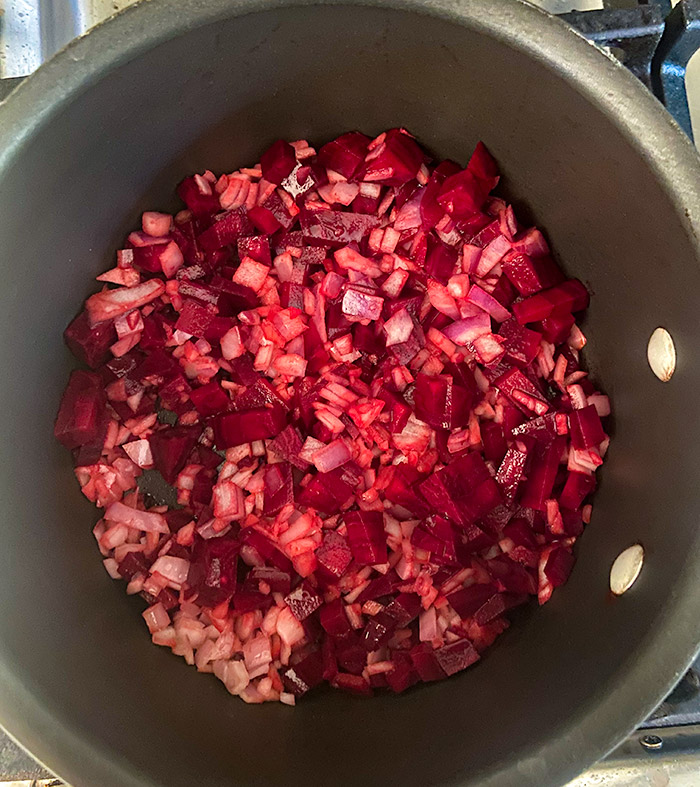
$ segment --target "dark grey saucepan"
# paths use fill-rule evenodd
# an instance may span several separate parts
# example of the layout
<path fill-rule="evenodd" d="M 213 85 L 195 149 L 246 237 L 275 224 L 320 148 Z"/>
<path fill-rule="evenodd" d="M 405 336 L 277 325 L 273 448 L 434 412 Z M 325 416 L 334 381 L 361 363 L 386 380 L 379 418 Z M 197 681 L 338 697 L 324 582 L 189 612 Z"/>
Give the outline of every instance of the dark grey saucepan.
<path fill-rule="evenodd" d="M 629 74 L 553 17 L 514 0 L 379 0 L 343 4 L 248 0 L 156 0 L 141 3 L 68 47 L 18 88 L 0 110 L 0 723 L 74 787 L 219 787 L 223 785 L 475 785 L 517 787 L 560 785 L 607 752 L 654 707 L 685 669 L 700 643 L 700 356 L 700 165 L 696 152 L 654 98 Z M 146 206 L 172 208 L 172 186 L 186 174 L 208 168 L 223 171 L 254 159 L 278 136 L 322 142 L 349 128 L 372 132 L 403 124 L 439 155 L 465 161 L 478 138 L 486 142 L 503 168 L 502 192 L 518 204 L 527 202 L 567 271 L 583 279 L 594 293 L 586 327 L 589 365 L 614 401 L 614 438 L 590 526 L 581 539 L 573 578 L 546 606 L 518 620 L 479 666 L 445 682 L 367 701 L 332 693 L 307 698 L 295 710 L 281 705 L 250 707 L 229 696 L 220 684 L 150 643 L 135 602 L 105 576 L 90 530 L 97 515 L 74 483 L 69 454 L 53 441 L 52 422 L 71 362 L 60 333 L 94 286 L 91 278 L 110 265 L 113 248 Z M 608 585 L 609 566 L 620 550 L 638 541 L 647 550 L 644 571 L 630 593 L 611 601 Z M 678 370 L 668 384 L 654 378 L 645 360 L 647 339 L 659 324 L 671 331 L 678 351 Z"/>

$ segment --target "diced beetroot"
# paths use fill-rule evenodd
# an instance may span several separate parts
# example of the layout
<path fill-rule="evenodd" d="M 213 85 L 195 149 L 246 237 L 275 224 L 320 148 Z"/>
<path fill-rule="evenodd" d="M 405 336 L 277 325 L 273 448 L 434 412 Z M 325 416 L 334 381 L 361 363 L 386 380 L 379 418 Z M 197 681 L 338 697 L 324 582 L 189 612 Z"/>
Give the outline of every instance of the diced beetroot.
<path fill-rule="evenodd" d="M 454 247 L 448 246 L 440 241 L 435 239 L 430 236 L 428 243 L 428 249 L 425 264 L 425 269 L 428 274 L 445 285 L 454 272 L 457 261 L 457 251 Z"/>
<path fill-rule="evenodd" d="M 494 545 L 496 538 L 475 524 L 471 523 L 463 527 L 463 532 L 458 535 L 456 546 L 456 552 L 458 560 L 461 564 L 469 564 L 471 556 L 478 552 L 489 548 Z M 481 523 L 486 527 L 486 519 L 484 518 Z"/>
<path fill-rule="evenodd" d="M 231 374 L 233 381 L 241 385 L 248 386 L 256 385 L 260 379 L 260 374 L 253 368 L 253 361 L 250 355 L 245 354 L 230 361 L 231 370 Z"/>
<path fill-rule="evenodd" d="M 329 681 L 333 680 L 338 673 L 338 668 L 336 658 L 335 640 L 330 637 L 325 637 L 322 641 L 321 649 L 323 668 L 323 679 Z"/>
<path fill-rule="evenodd" d="M 233 407 L 237 412 L 251 410 L 258 408 L 279 408 L 286 411 L 289 407 L 280 397 L 271 382 L 258 374 L 253 370 L 249 376 L 245 376 L 247 382 L 243 382 L 243 376 L 238 375 L 241 382 L 247 386 L 246 391 L 233 398 Z M 236 367 L 238 372 L 241 372 L 242 365 Z"/>
<path fill-rule="evenodd" d="M 468 242 L 470 246 L 476 246 L 482 249 L 502 233 L 499 219 L 493 220 L 491 216 L 481 212 L 477 212 L 466 219 L 459 221 L 458 225 Z"/>
<path fill-rule="evenodd" d="M 519 485 L 523 479 L 528 456 L 528 454 L 516 448 L 509 448 L 500 466 L 496 475 L 496 480 L 506 501 L 510 503 L 515 499 Z"/>
<path fill-rule="evenodd" d="M 109 418 L 106 408 L 107 401 L 100 377 L 94 373 L 75 369 L 71 374 L 69 382 L 63 395 L 54 428 L 54 436 L 67 448 L 72 449 L 89 444 L 105 432 Z"/>
<path fill-rule="evenodd" d="M 480 454 L 472 453 L 457 457 L 446 467 L 431 476 L 420 485 L 421 494 L 440 514 L 462 525 L 469 524 L 485 514 L 501 502 L 501 496 L 497 484 L 491 476 Z"/>
<path fill-rule="evenodd" d="M 596 483 L 594 475 L 589 475 L 575 471 L 570 471 L 559 499 L 560 505 L 571 510 L 579 509 L 586 497 L 595 490 Z"/>
<path fill-rule="evenodd" d="M 564 315 L 553 315 L 535 323 L 533 327 L 540 331 L 546 340 L 555 344 L 560 344 L 567 340 L 575 323 L 575 318 L 570 314 Z"/>
<path fill-rule="evenodd" d="M 431 561 L 439 565 L 444 564 L 455 564 L 457 560 L 455 549 L 455 541 L 454 532 L 449 521 L 442 517 L 434 515 L 422 521 L 420 525 L 414 529 L 411 538 L 411 542 L 415 547 L 431 552 Z"/>
<path fill-rule="evenodd" d="M 377 394 L 378 398 L 385 402 L 385 411 L 390 412 L 390 431 L 394 433 L 403 431 L 411 414 L 411 409 L 404 399 L 399 395 L 382 387 Z"/>
<path fill-rule="evenodd" d="M 455 219 L 466 219 L 478 212 L 483 204 L 490 189 L 489 184 L 477 176 L 467 168 L 447 178 L 441 186 L 437 201 L 444 211 Z"/>
<path fill-rule="evenodd" d="M 436 428 L 454 429 L 468 425 L 469 414 L 473 401 L 473 392 L 454 384 L 451 376 L 446 375 L 430 376 L 423 374 L 418 374 L 416 380 L 415 401 L 416 416 L 427 423 Z"/>
<path fill-rule="evenodd" d="M 387 673 L 385 677 L 389 686 L 394 693 L 401 693 L 419 681 L 418 673 L 414 670 L 410 656 L 399 651 L 395 651 L 392 655 L 393 670 Z"/>
<path fill-rule="evenodd" d="M 320 621 L 324 630 L 331 636 L 338 637 L 348 633 L 351 629 L 345 610 L 345 606 L 339 597 L 327 603 L 321 607 L 320 614 Z"/>
<path fill-rule="evenodd" d="M 529 364 L 535 359 L 540 348 L 541 334 L 520 325 L 515 319 L 511 318 L 500 325 L 499 335 L 505 339 L 504 348 L 507 356 L 517 363 L 525 365 Z"/>
<path fill-rule="evenodd" d="M 316 551 L 316 556 L 319 567 L 319 572 L 331 580 L 337 580 L 344 574 L 352 560 L 352 552 L 346 540 L 341 534 L 334 531 L 330 531 L 325 534 L 323 541 Z"/>
<path fill-rule="evenodd" d="M 551 257 L 531 257 L 517 251 L 510 251 L 503 260 L 503 271 L 522 296 L 529 296 L 559 284 L 564 279 L 563 274 Z"/>
<path fill-rule="evenodd" d="M 243 544 L 253 547 L 262 558 L 269 564 L 286 573 L 291 574 L 293 570 L 292 562 L 278 549 L 273 545 L 271 541 L 258 531 L 251 527 L 241 530 L 240 539 Z"/>
<path fill-rule="evenodd" d="M 263 206 L 274 218 L 281 227 L 285 230 L 289 230 L 295 222 L 295 218 L 291 214 L 279 195 L 277 191 L 273 191 L 263 204 Z"/>
<path fill-rule="evenodd" d="M 480 659 L 479 654 L 468 639 L 462 639 L 442 647 L 435 651 L 435 657 L 442 670 L 449 676 L 454 674 L 468 667 Z"/>
<path fill-rule="evenodd" d="M 206 226 L 209 220 L 202 217 L 196 218 L 193 216 L 185 221 L 181 220 L 175 226 L 171 228 L 170 237 L 175 241 L 183 256 L 186 267 L 191 267 L 196 268 L 204 262 L 205 255 L 200 248 L 196 238 L 199 231 L 201 221 L 206 222 L 201 226 Z M 218 204 L 214 212 L 219 210 Z M 180 275 L 183 269 L 178 272 Z"/>
<path fill-rule="evenodd" d="M 489 189 L 490 190 L 496 186 L 499 176 L 499 172 L 497 164 L 484 143 L 479 141 L 476 146 L 467 166 L 468 170 L 482 180 L 493 182 Z"/>
<path fill-rule="evenodd" d="M 585 286 L 578 279 L 569 279 L 561 284 L 544 291 L 543 294 L 552 305 L 552 309 L 551 314 L 555 316 L 565 314 L 573 313 L 581 311 L 587 308 L 590 300 L 590 296 Z"/>
<path fill-rule="evenodd" d="M 347 528 L 349 545 L 354 559 L 360 565 L 372 565 L 386 562 L 386 539 L 383 522 L 383 517 L 381 513 L 373 511 L 352 511 L 345 514 L 344 520 Z"/>
<path fill-rule="evenodd" d="M 582 450 L 599 446 L 606 436 L 602 426 L 600 418 L 594 405 L 589 405 L 581 409 L 577 409 L 570 413 L 569 417 L 572 445 L 577 449 Z"/>
<path fill-rule="evenodd" d="M 209 324 L 204 338 L 210 342 L 216 342 L 221 340 L 231 329 L 235 327 L 234 322 L 230 317 L 214 317 Z"/>
<path fill-rule="evenodd" d="M 553 311 L 553 305 L 545 296 L 542 292 L 540 292 L 523 300 L 514 302 L 512 309 L 515 316 L 519 323 L 524 325 L 529 323 L 542 321 L 551 315 Z"/>
<path fill-rule="evenodd" d="M 256 307 L 259 303 L 257 294 L 249 287 L 234 281 L 231 281 L 220 276 L 214 275 L 211 282 L 211 289 L 217 291 L 217 308 L 220 315 L 232 317 L 237 317 L 240 312 Z M 180 290 L 181 294 L 185 294 L 181 285 Z"/>
<path fill-rule="evenodd" d="M 196 593 L 196 600 L 201 606 L 212 607 L 231 598 L 237 588 L 237 568 L 239 545 L 237 540 L 229 538 L 218 538 L 206 540 L 199 539 L 195 544 L 186 584 L 188 598 L 192 598 Z"/>
<path fill-rule="evenodd" d="M 167 410 L 180 414 L 189 408 L 188 400 L 191 388 L 185 379 L 182 375 L 175 375 L 158 387 L 158 393 L 162 406 Z"/>
<path fill-rule="evenodd" d="M 515 517 L 504 527 L 503 536 L 512 539 L 516 546 L 521 546 L 533 549 L 537 549 L 537 541 L 527 521 L 521 517 Z"/>
<path fill-rule="evenodd" d="M 292 464 L 294 466 L 301 470 L 307 469 L 310 464 L 299 456 L 303 443 L 299 430 L 294 425 L 288 425 L 275 438 L 270 444 L 270 448 L 276 455 Z"/>
<path fill-rule="evenodd" d="M 416 487 L 424 477 L 421 473 L 407 465 L 403 464 L 396 466 L 393 470 L 391 480 L 385 491 L 385 496 L 390 500 L 406 509 L 416 516 L 426 516 L 430 513 L 430 509 L 423 497 L 417 493 Z"/>
<path fill-rule="evenodd" d="M 146 352 L 161 348 L 165 345 L 166 335 L 164 328 L 165 322 L 160 315 L 149 315 L 143 319 L 144 327 L 139 344 L 139 348 Z"/>
<path fill-rule="evenodd" d="M 385 595 L 389 595 L 394 590 L 394 586 L 398 581 L 398 576 L 392 571 L 385 574 L 380 574 L 371 580 L 367 586 L 357 598 L 357 603 L 363 603 L 368 600 L 373 600 Z"/>
<path fill-rule="evenodd" d="M 202 178 L 198 176 L 187 178 L 181 182 L 177 189 L 178 195 L 192 212 L 197 215 L 204 214 L 211 214 L 217 212 L 220 208 L 218 194 L 213 193 L 211 187 L 206 187 Z"/>
<path fill-rule="evenodd" d="M 493 380 L 493 384 L 515 404 L 521 410 L 526 413 L 540 415 L 548 410 L 549 406 L 543 395 L 531 381 L 518 368 L 513 368 Z M 524 395 L 533 401 L 529 403 L 525 400 Z"/>
<path fill-rule="evenodd" d="M 200 470 L 195 477 L 191 493 L 190 501 L 193 507 L 196 511 L 198 506 L 208 506 L 212 499 L 214 480 L 213 476 L 208 473 L 204 470 Z"/>
<path fill-rule="evenodd" d="M 575 562 L 574 556 L 566 548 L 557 546 L 553 549 L 548 558 L 544 568 L 545 575 L 553 587 L 558 587 L 564 584 L 568 578 Z"/>
<path fill-rule="evenodd" d="M 351 631 L 341 637 L 335 638 L 334 642 L 335 646 L 335 651 L 338 665 L 346 671 L 356 675 L 361 675 L 366 665 L 367 653 L 360 638 L 355 632 Z"/>
<path fill-rule="evenodd" d="M 552 316 L 560 316 L 584 310 L 589 304 L 589 294 L 584 285 L 579 280 L 571 279 L 556 286 L 538 293 L 513 304 L 513 311 L 516 318 L 521 324 L 540 321 Z"/>
<path fill-rule="evenodd" d="M 392 186 L 399 186 L 415 178 L 423 160 L 423 153 L 418 145 L 411 136 L 398 129 L 392 129 L 387 132 L 384 140 L 377 149 L 380 154 L 366 161 L 360 175 L 364 181 L 377 182 Z"/>
<path fill-rule="evenodd" d="M 503 554 L 487 561 L 486 566 L 493 579 L 497 582 L 501 590 L 516 594 L 535 594 L 537 586 L 537 581 L 533 570 L 520 565 Z"/>
<path fill-rule="evenodd" d="M 282 226 L 271 211 L 262 206 L 255 206 L 248 211 L 248 217 L 255 227 L 261 232 L 267 234 L 273 234 L 282 227 Z"/>
<path fill-rule="evenodd" d="M 280 593 L 284 595 L 288 594 L 291 589 L 291 579 L 289 573 L 282 571 L 275 567 L 261 566 L 256 566 L 252 568 L 245 581 L 245 586 L 250 589 L 255 590 L 259 590 L 261 582 L 266 584 L 272 592 Z"/>
<path fill-rule="evenodd" d="M 294 148 L 287 142 L 283 140 L 276 140 L 262 155 L 260 161 L 263 177 L 271 183 L 278 185 L 292 172 L 297 162 Z"/>
<path fill-rule="evenodd" d="M 369 618 L 362 635 L 362 641 L 365 648 L 368 652 L 373 652 L 386 645 L 390 639 L 397 625 L 396 619 L 385 611 L 381 611 Z"/>
<path fill-rule="evenodd" d="M 315 592 L 311 586 L 306 583 L 303 583 L 285 597 L 285 601 L 294 615 L 298 620 L 303 621 L 317 609 L 322 605 L 322 598 Z"/>
<path fill-rule="evenodd" d="M 301 660 L 295 663 L 284 670 L 282 674 L 282 679 L 286 689 L 296 696 L 301 696 L 324 681 L 323 666 L 323 660 L 319 651 L 314 651 Z"/>
<path fill-rule="evenodd" d="M 117 335 L 112 321 L 103 322 L 91 327 L 87 311 L 83 311 L 70 324 L 64 331 L 64 340 L 71 351 L 75 356 L 93 369 L 98 368 L 109 356 L 109 347 L 117 341 Z"/>
<path fill-rule="evenodd" d="M 333 514 L 338 512 L 343 504 L 347 503 L 353 493 L 353 488 L 343 477 L 340 467 L 328 473 L 318 473 L 296 498 L 298 504 L 310 506 L 327 514 Z"/>
<path fill-rule="evenodd" d="M 264 513 L 271 516 L 277 513 L 285 506 L 294 502 L 294 495 L 291 465 L 287 462 L 281 462 L 272 465 L 268 465 L 265 471 L 265 484 L 263 509 Z"/>
<path fill-rule="evenodd" d="M 456 591 L 448 595 L 447 598 L 450 604 L 460 617 L 464 619 L 471 617 L 490 599 L 497 594 L 498 589 L 494 584 L 474 584 Z"/>
<path fill-rule="evenodd" d="M 407 593 L 403 592 L 398 594 L 390 604 L 386 608 L 386 612 L 394 618 L 396 622 L 396 626 L 400 628 L 406 626 L 417 618 L 422 607 L 421 602 L 421 597 L 414 593 Z"/>
<path fill-rule="evenodd" d="M 530 469 L 522 497 L 522 505 L 531 508 L 542 511 L 544 507 L 545 500 L 550 497 L 556 476 L 566 438 L 560 436 L 548 445 L 539 445 L 532 459 Z"/>
<path fill-rule="evenodd" d="M 549 444 L 561 433 L 559 423 L 566 424 L 567 416 L 561 413 L 546 413 L 545 415 L 532 418 L 512 429 L 511 434 L 516 438 L 530 438 L 540 443 Z"/>
<path fill-rule="evenodd" d="M 286 425 L 286 414 L 283 408 L 279 406 L 273 406 L 247 410 L 243 412 L 230 413 L 216 417 L 212 422 L 215 438 L 215 443 L 218 448 L 223 449 L 255 441 L 274 437 L 281 432 Z"/>
<path fill-rule="evenodd" d="M 162 348 L 158 348 L 146 356 L 128 375 L 129 378 L 143 382 L 160 378 L 165 379 L 171 378 L 180 374 L 180 367 L 177 361 Z"/>
<path fill-rule="evenodd" d="M 352 694 L 360 696 L 373 696 L 371 685 L 360 675 L 347 674 L 339 672 L 331 682 L 334 687 Z"/>
<path fill-rule="evenodd" d="M 318 152 L 318 160 L 323 166 L 340 174 L 350 181 L 363 163 L 367 148 L 371 140 L 361 132 L 349 132 L 338 137 L 334 140 L 322 146 Z"/>
<path fill-rule="evenodd" d="M 234 610 L 239 613 L 251 612 L 258 610 L 264 613 L 274 602 L 273 596 L 258 592 L 241 589 L 236 591 L 232 601 Z"/>
<path fill-rule="evenodd" d="M 183 468 L 189 456 L 201 433 L 201 426 L 186 427 L 180 426 L 156 431 L 150 436 L 149 441 L 155 466 L 168 484 L 174 484 L 178 474 Z"/>
<path fill-rule="evenodd" d="M 252 235 L 253 228 L 244 208 L 241 208 L 224 213 L 217 217 L 213 224 L 198 237 L 198 241 L 204 252 L 212 252 L 237 241 L 239 237 Z"/>
<path fill-rule="evenodd" d="M 423 190 L 423 195 L 420 205 L 420 212 L 422 224 L 422 229 L 427 230 L 432 229 L 442 219 L 445 214 L 444 210 L 437 201 L 437 198 L 442 184 L 446 178 L 459 172 L 462 169 L 458 165 L 451 161 L 447 160 L 440 163 L 434 170 L 428 182 Z"/>
<path fill-rule="evenodd" d="M 136 574 L 140 573 L 146 575 L 148 571 L 150 564 L 143 552 L 127 552 L 123 559 L 118 563 L 118 570 L 121 576 L 130 581 Z"/>
<path fill-rule="evenodd" d="M 500 462 L 506 454 L 508 447 L 505 437 L 502 425 L 491 421 L 489 421 L 481 425 L 480 430 L 485 459 L 495 462 Z"/>
<path fill-rule="evenodd" d="M 564 533 L 568 536 L 576 538 L 582 534 L 584 529 L 584 525 L 582 512 L 578 510 L 573 511 L 568 509 L 562 508 L 559 512 L 561 516 Z M 548 529 L 553 536 L 559 537 L 560 533 L 558 528 L 554 528 L 547 524 Z"/>
<path fill-rule="evenodd" d="M 447 674 L 436 657 L 436 651 L 427 643 L 421 643 L 410 650 L 410 657 L 414 668 L 422 681 L 429 682 L 443 679 Z"/>
<path fill-rule="evenodd" d="M 176 329 L 188 334 L 201 338 L 205 336 L 208 328 L 212 320 L 216 313 L 209 308 L 200 304 L 194 300 L 186 300 L 176 324 Z"/>
<path fill-rule="evenodd" d="M 230 406 L 231 402 L 230 398 L 217 382 L 213 381 L 198 388 L 193 389 L 190 395 L 191 400 L 199 413 L 205 417 L 216 414 L 226 409 Z"/>
<path fill-rule="evenodd" d="M 505 309 L 510 309 L 517 296 L 517 292 L 505 276 L 500 276 L 496 284 L 491 293 L 492 297 L 496 299 Z"/>
<path fill-rule="evenodd" d="M 531 228 L 518 235 L 514 240 L 513 245 L 513 249 L 517 252 L 529 255 L 531 257 L 540 257 L 550 255 L 549 247 L 544 237 L 539 229 L 535 228 Z"/>
<path fill-rule="evenodd" d="M 514 593 L 498 593 L 490 598 L 486 603 L 481 606 L 474 616 L 474 620 L 478 625 L 483 626 L 498 618 L 511 609 L 525 603 L 529 596 L 525 593 L 518 594 Z"/>
<path fill-rule="evenodd" d="M 263 236 L 247 236 L 239 237 L 236 242 L 238 254 L 240 258 L 249 257 L 267 266 L 271 265 L 271 257 L 269 239 Z"/>
<path fill-rule="evenodd" d="M 382 356 L 384 349 L 382 339 L 372 327 L 358 323 L 353 328 L 353 344 L 354 348 L 368 355 Z"/>
<path fill-rule="evenodd" d="M 154 273 L 160 273 L 164 271 L 164 262 L 167 264 L 168 257 L 175 251 L 180 249 L 175 242 L 168 243 L 166 238 L 164 241 L 151 245 L 142 246 L 124 250 L 121 253 L 121 259 L 128 258 L 133 266 L 143 271 Z"/>

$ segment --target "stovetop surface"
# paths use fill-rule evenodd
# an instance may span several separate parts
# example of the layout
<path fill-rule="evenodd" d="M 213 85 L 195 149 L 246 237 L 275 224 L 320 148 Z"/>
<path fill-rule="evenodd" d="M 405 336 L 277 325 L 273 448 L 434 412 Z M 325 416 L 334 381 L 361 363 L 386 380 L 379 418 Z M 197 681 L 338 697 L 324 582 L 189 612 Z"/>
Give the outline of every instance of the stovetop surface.
<path fill-rule="evenodd" d="M 605 759 L 570 783 L 567 787 L 700 787 L 700 657 L 673 691 L 644 724 Z M 112 14 L 131 4 L 133 0 L 0 0 L 0 79 L 26 76 L 69 41 Z M 62 784 L 0 730 L 0 787 L 57 787 Z M 602 9 L 603 0 L 529 0 L 547 11 L 558 14 Z M 687 84 L 689 105 L 695 128 L 700 128 L 700 56 L 689 64 Z M 631 8 L 640 4 L 635 0 L 608 0 L 606 8 Z"/>

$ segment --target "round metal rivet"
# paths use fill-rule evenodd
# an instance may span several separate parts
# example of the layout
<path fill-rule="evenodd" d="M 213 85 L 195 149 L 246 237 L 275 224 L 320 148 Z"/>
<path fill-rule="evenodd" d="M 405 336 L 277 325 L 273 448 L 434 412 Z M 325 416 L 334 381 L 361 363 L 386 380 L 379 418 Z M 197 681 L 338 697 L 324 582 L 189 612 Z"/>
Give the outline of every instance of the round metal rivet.
<path fill-rule="evenodd" d="M 663 744 L 663 739 L 656 735 L 646 735 L 640 739 L 640 742 L 643 747 L 648 750 L 658 750 L 662 748 Z"/>
<path fill-rule="evenodd" d="M 647 350 L 647 358 L 651 369 L 658 379 L 664 382 L 668 382 L 674 374 L 676 366 L 676 352 L 673 340 L 669 332 L 661 326 L 654 330 L 649 340 Z"/>
<path fill-rule="evenodd" d="M 622 595 L 632 586 L 637 579 L 641 571 L 644 559 L 644 552 L 643 548 L 639 543 L 629 547 L 619 554 L 613 563 L 610 573 L 610 588 L 613 593 L 617 595 Z"/>

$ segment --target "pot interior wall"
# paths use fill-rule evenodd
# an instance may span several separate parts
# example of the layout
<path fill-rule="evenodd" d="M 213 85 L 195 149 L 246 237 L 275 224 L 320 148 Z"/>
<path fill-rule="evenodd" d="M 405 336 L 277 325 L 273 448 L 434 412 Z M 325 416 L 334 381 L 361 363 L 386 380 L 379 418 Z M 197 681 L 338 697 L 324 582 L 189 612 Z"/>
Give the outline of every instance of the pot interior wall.
<path fill-rule="evenodd" d="M 26 728 L 20 708 L 1 711 L 15 733 L 40 752 L 54 729 L 76 735 L 93 753 L 82 762 L 60 757 L 49 763 L 75 784 L 242 785 L 371 783 L 541 785 L 562 782 L 583 764 L 581 750 L 602 754 L 611 732 L 636 722 L 625 703 L 610 711 L 600 729 L 582 741 L 578 726 L 604 698 L 614 698 L 639 653 L 649 642 L 691 579 L 688 557 L 696 546 L 697 501 L 692 497 L 699 428 L 687 416 L 699 374 L 686 360 L 697 333 L 694 299 L 700 290 L 696 253 L 675 210 L 635 146 L 608 117 L 553 71 L 505 42 L 439 19 L 372 8 L 322 7 L 251 14 L 187 32 L 122 65 L 69 102 L 22 149 L 0 183 L 0 256 L 4 271 L 0 292 L 3 509 L 0 560 L 0 654 L 15 683 L 53 719 L 53 726 Z M 306 699 L 294 710 L 281 706 L 248 707 L 162 649 L 152 647 L 135 602 L 105 576 L 90 530 L 97 517 L 73 481 L 69 458 L 51 437 L 54 413 L 71 364 L 60 333 L 94 286 L 90 279 L 111 264 L 112 252 L 145 207 L 174 208 L 172 186 L 192 171 L 228 171 L 253 160 L 277 137 L 308 139 L 316 145 L 349 128 L 373 132 L 404 125 L 438 155 L 465 162 L 478 139 L 483 139 L 502 165 L 502 193 L 530 208 L 529 217 L 544 227 L 565 270 L 583 279 L 595 293 L 588 321 L 588 361 L 615 404 L 615 436 L 590 526 L 579 544 L 579 561 L 569 584 L 539 613 L 522 617 L 478 666 L 449 681 L 366 702 L 332 693 Z M 613 603 L 607 595 L 607 571 L 620 549 L 639 540 L 647 548 L 647 567 L 634 591 Z M 664 386 L 652 377 L 645 360 L 646 339 L 659 323 L 673 331 L 681 364 L 674 381 Z M 542 745 L 555 736 L 567 737 L 571 753 L 567 761 L 538 758 Z M 109 781 L 103 759 L 124 770 Z"/>

